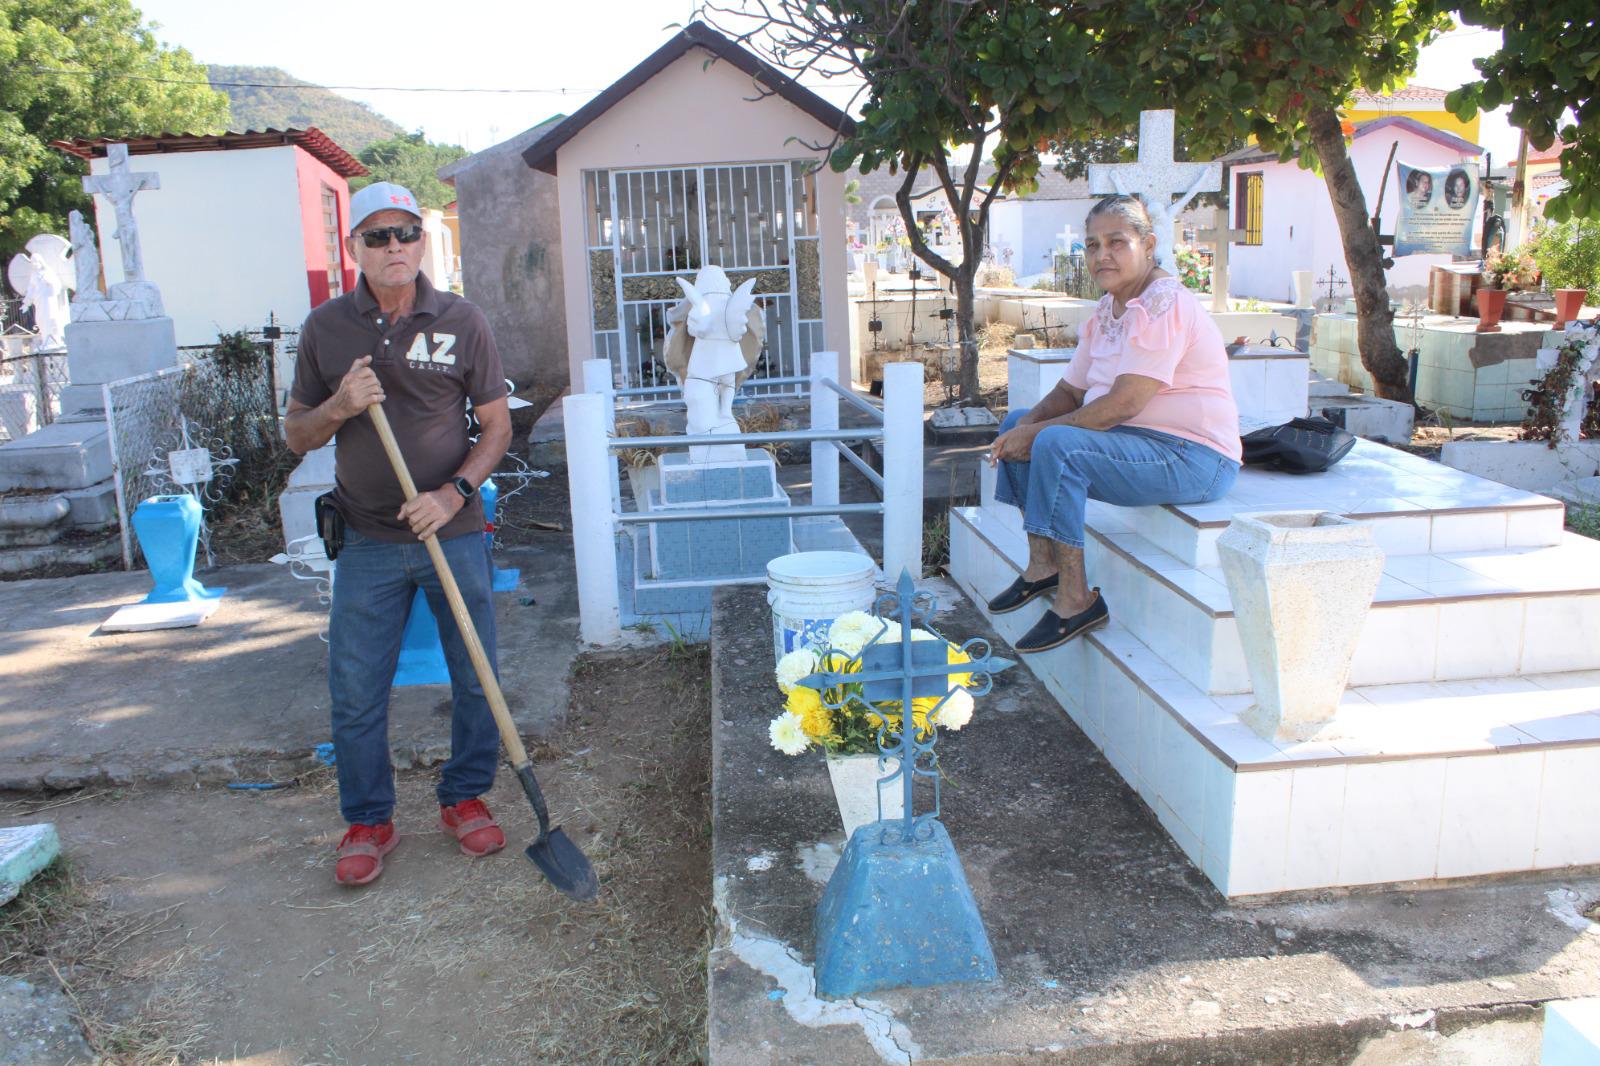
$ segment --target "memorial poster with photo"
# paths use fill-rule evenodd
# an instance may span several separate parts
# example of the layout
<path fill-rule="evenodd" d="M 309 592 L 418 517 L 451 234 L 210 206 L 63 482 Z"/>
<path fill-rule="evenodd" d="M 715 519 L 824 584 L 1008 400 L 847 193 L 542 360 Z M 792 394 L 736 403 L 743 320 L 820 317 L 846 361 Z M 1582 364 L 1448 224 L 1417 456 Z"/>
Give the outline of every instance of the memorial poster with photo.
<path fill-rule="evenodd" d="M 1436 168 L 1420 168 L 1397 162 L 1400 197 L 1399 219 L 1396 227 L 1394 256 L 1430 253 L 1471 255 L 1472 235 L 1478 212 L 1479 178 L 1476 165 L 1468 163 Z"/>

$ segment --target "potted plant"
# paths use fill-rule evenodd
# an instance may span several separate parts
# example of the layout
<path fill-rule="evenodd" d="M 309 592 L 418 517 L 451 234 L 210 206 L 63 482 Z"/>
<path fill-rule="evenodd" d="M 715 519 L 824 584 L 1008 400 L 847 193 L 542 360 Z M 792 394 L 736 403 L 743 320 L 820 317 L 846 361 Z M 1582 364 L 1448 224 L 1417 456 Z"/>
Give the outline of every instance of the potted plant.
<path fill-rule="evenodd" d="M 1587 293 L 1600 288 L 1600 219 L 1571 219 L 1545 229 L 1534 254 L 1540 270 L 1556 299 L 1556 328 L 1562 328 L 1567 322 L 1577 319 Z"/>
<path fill-rule="evenodd" d="M 660 489 L 658 461 L 662 448 L 637 447 L 619 450 L 618 456 L 622 461 L 626 470 L 631 492 L 638 508 L 643 510 L 648 508 L 648 492 Z M 616 424 L 616 436 L 623 438 L 665 435 L 666 429 L 649 420 L 641 417 L 633 417 L 618 420 Z"/>
<path fill-rule="evenodd" d="M 846 682 L 821 692 L 799 682 L 822 670 L 843 674 L 860 673 L 860 652 L 870 644 L 901 641 L 900 624 L 856 610 L 836 618 L 822 643 L 805 645 L 781 657 L 775 671 L 777 685 L 785 697 L 784 710 L 768 724 L 770 745 L 784 754 L 796 756 L 817 750 L 824 754 L 847 840 L 861 824 L 900 818 L 904 815 L 902 781 L 886 781 L 891 770 L 880 754 L 879 734 L 897 735 L 904 723 L 899 700 L 867 702 L 860 683 Z M 970 674 L 951 674 L 947 696 L 913 699 L 912 723 L 921 738 L 938 728 L 957 732 L 970 721 L 974 708 Z M 960 648 L 947 642 L 948 663 L 964 663 L 971 660 Z M 943 640 L 937 634 L 919 629 L 912 631 L 911 640 Z"/>
<path fill-rule="evenodd" d="M 1496 252 L 1486 257 L 1483 271 L 1489 286 L 1479 289 L 1475 295 L 1480 317 L 1479 332 L 1499 332 L 1507 292 L 1530 287 L 1536 283 L 1538 269 L 1531 255 L 1519 250 L 1510 252 Z"/>

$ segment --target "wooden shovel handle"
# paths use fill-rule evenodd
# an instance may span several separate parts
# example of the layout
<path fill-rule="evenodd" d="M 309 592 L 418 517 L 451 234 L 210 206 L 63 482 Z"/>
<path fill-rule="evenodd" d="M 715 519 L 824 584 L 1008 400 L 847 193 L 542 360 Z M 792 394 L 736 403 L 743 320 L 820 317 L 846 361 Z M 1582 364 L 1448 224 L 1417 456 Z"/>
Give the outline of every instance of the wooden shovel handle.
<path fill-rule="evenodd" d="M 466 646 L 511 761 L 514 768 L 528 765 L 529 759 L 515 726 L 499 685 L 450 567 L 435 535 L 430 534 L 421 540 L 427 548 L 449 604 L 459 632 Z M 382 406 L 374 403 L 367 409 L 408 502 L 419 495 Z"/>

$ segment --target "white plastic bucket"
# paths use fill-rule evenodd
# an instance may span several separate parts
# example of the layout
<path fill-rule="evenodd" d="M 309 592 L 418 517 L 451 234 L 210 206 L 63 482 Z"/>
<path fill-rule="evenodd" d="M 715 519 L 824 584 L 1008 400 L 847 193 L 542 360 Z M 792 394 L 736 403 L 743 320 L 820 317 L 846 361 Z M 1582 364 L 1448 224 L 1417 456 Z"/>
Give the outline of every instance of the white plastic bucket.
<path fill-rule="evenodd" d="M 773 559 L 767 566 L 769 592 L 767 597 L 772 616 L 775 661 L 804 643 L 820 643 L 834 619 L 850 611 L 871 609 L 874 597 L 875 564 L 868 556 L 850 552 L 815 551 L 789 554 Z"/>

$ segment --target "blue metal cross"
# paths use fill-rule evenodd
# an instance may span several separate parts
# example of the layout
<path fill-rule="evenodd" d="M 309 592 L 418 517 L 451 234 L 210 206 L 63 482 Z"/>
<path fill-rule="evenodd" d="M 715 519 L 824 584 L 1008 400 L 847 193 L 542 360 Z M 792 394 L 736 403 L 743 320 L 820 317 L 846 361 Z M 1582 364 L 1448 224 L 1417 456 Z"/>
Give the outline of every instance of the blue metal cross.
<path fill-rule="evenodd" d="M 893 618 L 901 626 L 901 639 L 895 643 L 882 641 L 886 625 L 848 662 L 860 670 L 820 671 L 803 678 L 799 683 L 819 691 L 827 707 L 835 710 L 857 697 L 870 704 L 898 701 L 901 710 L 899 733 L 892 733 L 882 715 L 878 726 L 879 770 L 890 758 L 899 761 L 895 771 L 880 780 L 880 784 L 900 778 L 904 801 L 898 839 L 906 843 L 927 832 L 926 823 L 939 817 L 941 792 L 936 750 L 938 728 L 930 724 L 926 741 L 918 737 L 913 710 L 914 698 L 940 697 L 926 717 L 931 721 L 952 695 L 949 677 L 953 674 L 972 674 L 967 690 L 976 699 L 992 690 L 993 676 L 1016 664 L 992 656 L 989 641 L 976 637 L 959 646 L 971 662 L 949 663 L 948 644 L 928 623 L 937 603 L 930 592 L 917 592 L 908 571 L 903 571 L 895 591 L 879 597 L 873 607 L 874 616 Z M 916 777 L 930 777 L 934 784 L 934 806 L 918 818 L 912 805 Z M 913 628 L 924 628 L 940 639 L 913 642 Z M 846 693 L 842 685 L 860 683 L 863 689 L 860 698 Z M 841 693 L 830 702 L 829 690 Z"/>

